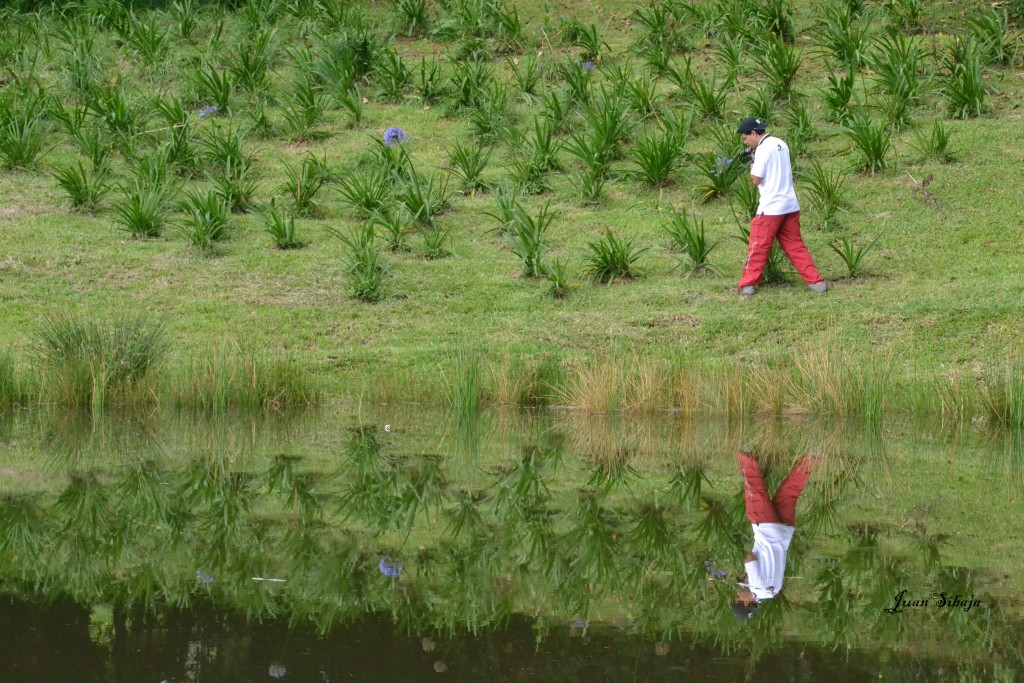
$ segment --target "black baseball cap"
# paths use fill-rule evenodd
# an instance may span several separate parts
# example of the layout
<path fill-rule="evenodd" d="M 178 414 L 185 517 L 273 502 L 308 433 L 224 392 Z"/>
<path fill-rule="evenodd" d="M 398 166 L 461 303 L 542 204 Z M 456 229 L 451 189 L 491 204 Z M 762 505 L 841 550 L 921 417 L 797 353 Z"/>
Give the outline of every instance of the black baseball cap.
<path fill-rule="evenodd" d="M 755 131 L 762 133 L 766 130 L 767 124 L 758 118 L 752 117 L 745 117 L 740 123 L 737 132 L 740 134 L 749 134 Z"/>

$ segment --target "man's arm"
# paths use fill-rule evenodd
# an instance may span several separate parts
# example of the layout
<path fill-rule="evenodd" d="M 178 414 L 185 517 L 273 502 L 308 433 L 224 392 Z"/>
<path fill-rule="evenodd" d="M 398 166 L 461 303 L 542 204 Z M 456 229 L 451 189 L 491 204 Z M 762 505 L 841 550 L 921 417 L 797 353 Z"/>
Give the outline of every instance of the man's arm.
<path fill-rule="evenodd" d="M 759 186 L 762 182 L 763 178 L 753 175 L 750 176 L 752 182 L 755 186 Z"/>

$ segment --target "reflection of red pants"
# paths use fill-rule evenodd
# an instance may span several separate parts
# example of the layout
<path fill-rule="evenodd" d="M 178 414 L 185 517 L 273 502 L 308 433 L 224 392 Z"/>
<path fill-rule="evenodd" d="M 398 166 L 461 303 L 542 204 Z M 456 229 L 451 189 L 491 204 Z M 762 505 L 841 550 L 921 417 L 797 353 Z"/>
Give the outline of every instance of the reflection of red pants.
<path fill-rule="evenodd" d="M 795 513 L 797 501 L 810 476 L 815 459 L 808 457 L 800 459 L 777 489 L 774 498 L 770 498 L 757 460 L 741 452 L 738 455 L 744 482 L 744 497 L 747 517 L 753 523 L 780 523 L 795 527 Z"/>
<path fill-rule="evenodd" d="M 751 221 L 747 259 L 737 288 L 756 285 L 760 282 L 763 271 L 767 263 L 773 242 L 777 239 L 782 249 L 806 283 L 813 284 L 823 281 L 802 239 L 800 229 L 800 211 L 780 215 L 769 215 L 759 214 Z"/>

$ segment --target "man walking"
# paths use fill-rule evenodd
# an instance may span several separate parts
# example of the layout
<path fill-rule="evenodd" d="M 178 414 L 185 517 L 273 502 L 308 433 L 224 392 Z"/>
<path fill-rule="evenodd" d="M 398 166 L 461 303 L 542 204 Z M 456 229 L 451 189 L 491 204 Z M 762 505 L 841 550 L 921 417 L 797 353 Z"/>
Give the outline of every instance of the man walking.
<path fill-rule="evenodd" d="M 759 119 L 748 116 L 740 122 L 738 132 L 752 157 L 751 180 L 758 187 L 760 199 L 756 215 L 751 223 L 748 253 L 738 288 L 742 296 L 753 296 L 760 281 L 774 241 L 778 240 L 782 249 L 813 292 L 826 293 L 827 287 L 802 239 L 800 231 L 800 209 L 793 185 L 793 176 L 788 145 L 780 139 L 766 133 L 767 125 Z"/>
<path fill-rule="evenodd" d="M 817 458 L 805 457 L 800 459 L 777 489 L 774 497 L 770 497 L 757 460 L 748 453 L 738 453 L 743 480 L 746 514 L 752 525 L 754 540 L 753 548 L 743 561 L 747 578 L 746 585 L 737 594 L 732 604 L 733 613 L 741 620 L 749 619 L 758 613 L 758 606 L 762 601 L 776 597 L 782 590 L 788 550 L 795 531 L 795 514 L 797 501 L 809 478 Z"/>

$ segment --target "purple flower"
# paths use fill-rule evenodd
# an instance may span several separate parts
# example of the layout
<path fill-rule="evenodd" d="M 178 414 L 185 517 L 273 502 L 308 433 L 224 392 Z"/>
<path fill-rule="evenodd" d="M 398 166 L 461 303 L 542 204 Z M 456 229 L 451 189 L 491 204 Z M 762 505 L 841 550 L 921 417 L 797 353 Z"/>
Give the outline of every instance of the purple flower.
<path fill-rule="evenodd" d="M 403 565 L 401 563 L 394 560 L 389 556 L 382 556 L 378 565 L 380 572 L 386 576 L 393 577 L 399 576 L 403 569 Z"/>
<path fill-rule="evenodd" d="M 725 157 L 717 157 L 716 162 L 712 170 L 712 174 L 716 176 L 721 176 L 729 167 L 733 161 L 733 159 Z"/>
<path fill-rule="evenodd" d="M 217 115 L 219 111 L 219 107 L 210 105 L 202 108 L 198 111 L 199 118 L 203 119 L 210 118 Z"/>
<path fill-rule="evenodd" d="M 268 674 L 271 678 L 278 679 L 282 678 L 286 675 L 287 671 L 286 666 L 282 664 L 274 662 L 270 665 L 268 669 Z"/>
<path fill-rule="evenodd" d="M 208 585 L 214 582 L 215 578 L 211 576 L 206 574 L 200 570 L 196 570 L 196 580 L 206 585 Z"/>
<path fill-rule="evenodd" d="M 718 579 L 725 579 L 727 576 L 727 570 L 719 568 L 716 561 L 712 560 L 706 560 L 704 564 L 707 571 L 710 577 Z"/>
<path fill-rule="evenodd" d="M 571 623 L 572 629 L 577 630 L 582 630 L 586 629 L 589 625 L 589 621 L 587 620 L 576 618 Z"/>
<path fill-rule="evenodd" d="M 583 62 L 581 66 L 582 71 L 587 73 L 592 72 L 596 69 L 595 64 L 593 61 L 588 60 Z"/>
<path fill-rule="evenodd" d="M 386 130 L 383 135 L 384 145 L 390 148 L 405 142 L 408 140 L 408 136 L 401 128 L 395 127 L 391 127 Z"/>

